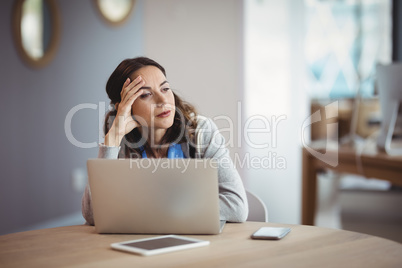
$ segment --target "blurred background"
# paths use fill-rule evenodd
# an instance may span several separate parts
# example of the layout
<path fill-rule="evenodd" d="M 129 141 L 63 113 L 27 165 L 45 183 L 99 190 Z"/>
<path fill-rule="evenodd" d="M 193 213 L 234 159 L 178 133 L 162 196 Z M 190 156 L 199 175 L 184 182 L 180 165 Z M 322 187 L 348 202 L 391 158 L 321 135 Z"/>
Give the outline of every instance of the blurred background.
<path fill-rule="evenodd" d="M 200 113 L 213 119 L 222 132 L 247 189 L 259 196 L 268 208 L 270 222 L 301 224 L 302 158 L 302 124 L 313 112 L 334 101 L 338 101 L 339 129 L 335 130 L 341 138 L 349 133 L 355 97 L 362 98 L 362 114 L 365 118 L 357 134 L 364 140 L 377 131 L 381 117 L 375 82 L 375 65 L 400 61 L 402 57 L 402 3 L 397 0 L 203 0 L 136 0 L 132 9 L 123 14 L 125 19 L 119 23 L 108 21 L 101 12 L 112 8 L 95 0 L 39 1 L 24 5 L 22 1 L 5 0 L 0 2 L 0 30 L 2 38 L 0 53 L 1 99 L 0 109 L 3 116 L 1 131 L 0 234 L 43 228 L 84 223 L 81 213 L 81 198 L 86 182 L 86 160 L 97 156 L 97 144 L 103 141 L 102 127 L 104 115 L 109 103 L 105 90 L 106 80 L 123 59 L 141 56 L 153 58 L 164 66 L 172 88 L 185 99 L 194 104 Z M 326 173 L 319 176 L 319 199 L 315 225 L 358 231 L 402 241 L 402 200 L 402 191 L 388 182 L 356 176 Z M 325 126 L 313 123 L 309 129 L 309 141 L 326 137 Z M 26 32 L 27 36 L 35 31 L 35 25 L 40 25 L 42 42 L 36 43 L 34 36 L 31 43 L 17 37 Z M 28 15 L 25 21 L 15 14 L 20 3 Z M 252 166 L 249 159 L 264 160 L 264 166 Z M 29 16 L 36 9 L 40 10 L 42 21 Z"/>

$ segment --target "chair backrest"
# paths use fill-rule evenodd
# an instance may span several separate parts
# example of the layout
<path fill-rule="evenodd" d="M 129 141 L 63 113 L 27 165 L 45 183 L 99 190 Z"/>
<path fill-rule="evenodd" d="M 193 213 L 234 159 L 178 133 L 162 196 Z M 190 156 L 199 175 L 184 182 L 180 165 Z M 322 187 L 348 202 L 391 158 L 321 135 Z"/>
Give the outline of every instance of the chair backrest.
<path fill-rule="evenodd" d="M 252 193 L 247 190 L 246 189 L 247 200 L 248 198 L 249 214 L 247 220 L 248 221 L 268 222 L 268 212 L 266 207 L 264 203 L 259 197 Z"/>

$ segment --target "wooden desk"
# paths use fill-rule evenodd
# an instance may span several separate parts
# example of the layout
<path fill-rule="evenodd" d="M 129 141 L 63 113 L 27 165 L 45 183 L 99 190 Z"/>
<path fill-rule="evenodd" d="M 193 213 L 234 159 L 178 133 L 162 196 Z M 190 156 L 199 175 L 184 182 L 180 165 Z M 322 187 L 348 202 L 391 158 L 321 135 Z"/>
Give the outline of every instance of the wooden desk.
<path fill-rule="evenodd" d="M 317 202 L 317 173 L 326 169 L 330 169 L 339 173 L 345 173 L 361 175 L 366 177 L 387 180 L 396 185 L 402 186 L 402 157 L 390 156 L 383 152 L 379 152 L 373 144 L 360 148 L 355 148 L 351 146 L 343 146 L 339 147 L 338 151 L 330 150 L 327 151 L 319 145 L 317 146 L 313 145 L 312 148 L 322 153 L 326 153 L 326 157 L 333 158 L 338 157 L 338 165 L 334 167 L 311 155 L 306 148 L 302 149 L 303 166 L 302 177 L 302 224 L 309 225 L 314 225 L 314 218 Z"/>
<path fill-rule="evenodd" d="M 99 235 L 94 232 L 94 227 L 88 226 L 74 226 L 40 230 L 18 233 L 0 236 L 0 267 L 139 267 L 269 267 L 402 267 L 402 244 L 381 238 L 353 232 L 309 226 L 249 222 L 240 224 L 227 224 L 220 235 L 188 236 L 211 241 L 209 246 L 147 257 L 116 251 L 110 248 L 110 243 L 149 237 L 145 235 Z M 258 240 L 253 240 L 249 238 L 252 233 L 262 226 L 287 226 L 293 229 L 284 239 L 278 241 Z"/>

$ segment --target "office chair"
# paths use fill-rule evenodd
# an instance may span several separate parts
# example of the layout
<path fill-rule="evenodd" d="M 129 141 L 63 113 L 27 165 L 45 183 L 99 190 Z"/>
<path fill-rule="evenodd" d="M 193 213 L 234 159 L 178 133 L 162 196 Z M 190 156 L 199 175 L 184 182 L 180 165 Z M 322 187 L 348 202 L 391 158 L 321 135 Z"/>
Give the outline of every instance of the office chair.
<path fill-rule="evenodd" d="M 248 198 L 249 214 L 247 220 L 247 221 L 268 222 L 268 212 L 266 207 L 264 203 L 259 197 L 252 193 L 247 190 L 246 189 L 247 200 Z"/>

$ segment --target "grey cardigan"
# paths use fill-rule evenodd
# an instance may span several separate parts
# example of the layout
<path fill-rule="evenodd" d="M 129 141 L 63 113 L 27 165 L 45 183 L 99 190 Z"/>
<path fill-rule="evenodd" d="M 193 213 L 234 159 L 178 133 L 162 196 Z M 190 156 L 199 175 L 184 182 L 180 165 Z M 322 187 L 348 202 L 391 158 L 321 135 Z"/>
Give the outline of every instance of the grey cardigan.
<path fill-rule="evenodd" d="M 219 195 L 220 215 L 220 219 L 232 222 L 243 222 L 247 219 L 248 213 L 248 205 L 245 190 L 241 179 L 230 157 L 228 149 L 225 146 L 225 140 L 212 120 L 202 116 L 197 116 L 198 125 L 195 134 L 195 158 L 213 158 L 217 160 L 219 164 L 218 171 Z M 87 185 L 82 198 L 82 213 L 87 223 L 94 226 L 94 222 L 89 185 Z M 120 147 L 111 147 L 101 144 L 99 148 L 99 158 L 117 159 L 119 157 Z M 182 145 L 184 155 L 189 158 L 189 146 L 187 142 Z"/>

